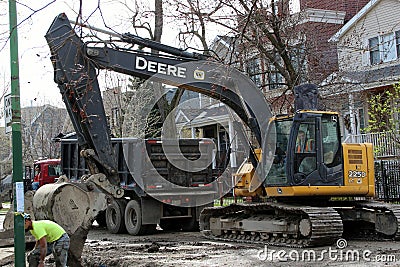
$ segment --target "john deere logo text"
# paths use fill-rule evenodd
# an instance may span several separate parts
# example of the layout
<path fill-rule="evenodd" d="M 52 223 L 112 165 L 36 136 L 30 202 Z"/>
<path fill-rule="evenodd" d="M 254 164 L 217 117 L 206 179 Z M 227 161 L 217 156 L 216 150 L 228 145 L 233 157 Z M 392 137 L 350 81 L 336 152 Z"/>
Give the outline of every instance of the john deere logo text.
<path fill-rule="evenodd" d="M 147 60 L 147 59 L 143 57 L 137 56 L 136 59 L 136 64 L 135 66 L 137 70 L 146 70 L 150 72 L 172 76 L 182 78 L 186 78 L 186 68 L 167 64 L 159 62 Z"/>
<path fill-rule="evenodd" d="M 204 80 L 205 79 L 205 75 L 204 71 L 199 70 L 195 70 L 194 73 L 194 79 L 200 80 Z"/>

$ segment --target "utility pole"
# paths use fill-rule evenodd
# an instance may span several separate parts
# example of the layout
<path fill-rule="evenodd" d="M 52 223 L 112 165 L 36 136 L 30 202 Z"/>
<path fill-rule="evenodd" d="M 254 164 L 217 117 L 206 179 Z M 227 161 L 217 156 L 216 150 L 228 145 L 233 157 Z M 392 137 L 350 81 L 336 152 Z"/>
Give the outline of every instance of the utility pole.
<path fill-rule="evenodd" d="M 21 121 L 19 72 L 18 49 L 17 16 L 16 0 L 9 0 L 10 39 L 10 53 L 11 75 L 11 96 L 12 118 L 12 142 L 13 164 L 13 172 L 14 196 L 14 262 L 16 267 L 25 267 L 25 243 L 24 218 L 17 213 L 24 211 L 24 193 L 23 182 L 22 159 Z"/>

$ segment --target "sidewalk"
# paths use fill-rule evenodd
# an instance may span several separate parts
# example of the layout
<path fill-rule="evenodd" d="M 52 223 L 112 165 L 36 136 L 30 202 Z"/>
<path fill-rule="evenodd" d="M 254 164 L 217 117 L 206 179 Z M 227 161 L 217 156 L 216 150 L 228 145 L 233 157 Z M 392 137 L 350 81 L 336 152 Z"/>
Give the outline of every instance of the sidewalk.
<path fill-rule="evenodd" d="M 0 266 L 4 266 L 4 265 L 13 263 L 14 261 L 14 247 L 8 247 L 4 248 L 0 248 Z"/>
<path fill-rule="evenodd" d="M 0 266 L 2 266 L 14 262 L 14 247 L 12 246 L 8 247 L 1 247 L 0 250 Z M 0 213 L 0 231 L 3 231 L 3 220 L 4 222 L 6 212 L 2 211 L 5 209 L 9 209 L 10 208 L 10 204 L 6 204 L 2 203 L 3 209 Z"/>
<path fill-rule="evenodd" d="M 2 211 L 5 209 L 8 209 L 6 210 L 10 209 L 10 204 L 8 203 L 4 203 L 2 204 L 3 208 L 1 212 L 0 210 L 0 232 L 3 228 L 3 224 L 5 217 L 6 211 Z"/>

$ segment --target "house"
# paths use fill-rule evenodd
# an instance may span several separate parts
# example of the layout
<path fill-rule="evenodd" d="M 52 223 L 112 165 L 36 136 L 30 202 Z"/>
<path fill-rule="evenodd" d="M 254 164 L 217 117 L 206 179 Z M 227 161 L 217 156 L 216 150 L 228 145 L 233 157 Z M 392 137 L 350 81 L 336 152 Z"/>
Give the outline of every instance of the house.
<path fill-rule="evenodd" d="M 339 71 L 331 75 L 325 82 L 324 94 L 326 98 L 336 99 L 335 103 L 344 115 L 346 128 L 343 136 L 348 136 L 354 141 L 365 141 L 354 137 L 358 137 L 362 136 L 362 131 L 366 126 L 368 122 L 368 110 L 369 112 L 368 100 L 373 96 L 392 89 L 394 84 L 400 81 L 400 24 L 398 19 L 393 19 L 397 17 L 397 11 L 400 10 L 400 1 L 394 0 L 372 0 L 363 8 L 331 38 L 331 42 L 337 44 L 337 50 L 339 62 Z M 396 105 L 396 100 L 392 103 Z"/>
<path fill-rule="evenodd" d="M 60 157 L 60 143 L 53 142 L 53 138 L 54 138 L 61 133 L 65 133 L 73 130 L 71 122 L 65 108 L 61 108 L 46 104 L 47 105 L 33 105 L 21 108 L 21 134 L 23 163 L 29 166 L 36 160 L 40 158 L 56 158 Z M 1 145 L 0 154 L 0 178 L 12 173 L 12 146 L 11 142 L 12 138 L 12 134 L 5 134 L 5 127 L 0 127 L 0 137 Z"/>
<path fill-rule="evenodd" d="M 338 70 L 338 59 L 335 44 L 329 42 L 330 37 L 337 32 L 346 23 L 354 17 L 358 11 L 362 9 L 368 2 L 368 0 L 349 0 L 345 1 L 329 0 L 311 1 L 303 0 L 299 0 L 300 14 L 302 20 L 300 24 L 304 29 L 306 46 L 311 48 L 306 59 L 309 76 L 309 80 L 317 84 L 323 80 L 332 73 Z"/>
<path fill-rule="evenodd" d="M 214 163 L 218 162 L 224 165 L 229 159 L 230 161 L 229 167 L 235 171 L 245 158 L 245 151 L 238 138 L 235 130 L 234 123 L 239 118 L 227 106 L 221 103 L 212 104 L 198 108 L 193 108 L 193 105 L 202 98 L 194 98 L 191 105 L 186 103 L 177 110 L 176 121 L 179 136 L 183 138 L 208 138 L 213 139 L 216 145 L 216 149 L 215 153 L 216 159 Z"/>
<path fill-rule="evenodd" d="M 335 44 L 327 41 L 347 22 L 368 3 L 368 0 L 351 0 L 347 1 L 329 0 L 312 1 L 302 0 L 283 0 L 274 2 L 278 9 L 275 13 L 279 23 L 282 27 L 279 33 L 285 42 L 285 48 L 292 62 L 296 73 L 295 78 L 291 77 L 292 73 L 281 73 L 288 72 L 281 56 L 267 38 L 263 36 L 259 37 L 255 43 L 242 37 L 235 37 L 219 36 L 214 40 L 213 49 L 222 58 L 224 63 L 229 63 L 247 73 L 264 94 L 271 105 L 272 111 L 276 114 L 289 113 L 293 112 L 293 97 L 288 89 L 289 84 L 294 82 L 299 83 L 310 82 L 318 84 L 331 74 L 338 71 L 338 60 Z M 270 55 L 266 56 L 257 45 L 259 41 L 263 41 L 263 49 L 269 51 Z M 240 27 L 246 26 L 247 16 L 241 22 L 238 18 L 238 32 L 241 32 Z M 265 10 L 266 24 L 273 20 L 267 16 L 272 11 Z M 286 77 L 290 77 L 294 80 L 290 82 Z M 262 33 L 262 30 L 256 30 L 257 34 Z M 277 61 L 282 70 L 276 66 Z"/>

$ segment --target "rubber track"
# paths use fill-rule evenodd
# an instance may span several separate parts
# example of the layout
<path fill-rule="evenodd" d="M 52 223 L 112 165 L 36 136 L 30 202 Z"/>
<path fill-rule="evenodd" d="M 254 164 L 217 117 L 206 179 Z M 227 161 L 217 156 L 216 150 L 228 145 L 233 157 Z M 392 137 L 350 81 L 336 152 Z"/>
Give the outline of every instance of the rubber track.
<path fill-rule="evenodd" d="M 340 215 L 333 208 L 325 207 L 298 206 L 272 202 L 270 203 L 256 203 L 250 204 L 242 203 L 232 204 L 226 207 L 222 207 L 204 208 L 200 216 L 200 229 L 204 236 L 210 239 L 216 240 L 266 244 L 276 246 L 294 247 L 298 248 L 320 246 L 333 244 L 340 238 L 343 232 L 343 225 Z M 269 211 L 272 210 L 279 210 L 279 217 L 286 213 L 290 216 L 297 215 L 301 218 L 309 218 L 311 225 L 311 234 L 308 238 L 302 237 L 298 239 L 287 235 L 283 235 L 276 237 L 272 237 L 267 240 L 262 238 L 262 233 L 252 233 L 248 232 L 242 233 L 235 232 L 230 234 L 224 234 L 220 236 L 214 236 L 210 230 L 210 218 L 234 216 L 238 212 L 243 212 L 251 214 L 260 214 L 264 211 Z"/>

